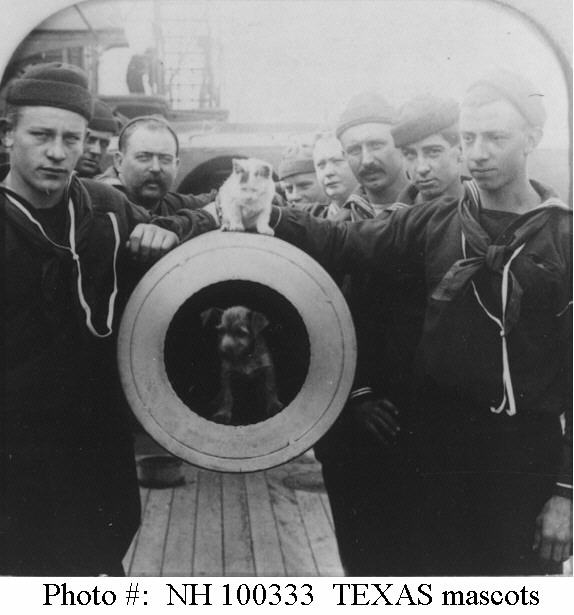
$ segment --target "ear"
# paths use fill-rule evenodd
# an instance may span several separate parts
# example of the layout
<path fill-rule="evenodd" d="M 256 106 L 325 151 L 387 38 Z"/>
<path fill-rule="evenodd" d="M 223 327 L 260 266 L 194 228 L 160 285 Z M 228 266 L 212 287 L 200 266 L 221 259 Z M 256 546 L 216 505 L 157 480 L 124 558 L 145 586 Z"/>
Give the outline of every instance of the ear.
<path fill-rule="evenodd" d="M 200 313 L 200 317 L 202 322 L 202 326 L 205 328 L 218 325 L 220 323 L 222 314 L 223 314 L 223 309 L 214 307 L 215 308 L 209 308 Z"/>
<path fill-rule="evenodd" d="M 257 311 L 253 311 L 251 317 L 251 326 L 253 331 L 256 336 L 264 329 L 268 326 L 269 322 L 265 315 Z"/>
<path fill-rule="evenodd" d="M 526 134 L 526 141 L 525 154 L 528 155 L 537 147 L 541 140 L 543 135 L 543 130 L 539 127 L 528 127 Z"/>
<path fill-rule="evenodd" d="M 240 173 L 243 169 L 243 167 L 240 159 L 232 159 L 232 165 L 234 174 L 235 173 Z"/>
<path fill-rule="evenodd" d="M 4 118 L 0 118 L 0 136 L 2 145 L 7 148 L 11 148 L 14 142 L 13 133 L 13 128 L 11 123 L 8 119 Z"/>
<path fill-rule="evenodd" d="M 116 171 L 118 172 L 120 171 L 123 160 L 123 154 L 121 151 L 117 151 L 114 153 L 113 160 L 113 165 Z"/>
<path fill-rule="evenodd" d="M 260 168 L 260 176 L 264 178 L 265 179 L 269 179 L 271 176 L 271 166 L 267 164 L 262 164 Z"/>
<path fill-rule="evenodd" d="M 457 162 L 461 165 L 464 160 L 464 158 L 462 150 L 462 146 L 459 144 L 454 146 L 456 152 L 457 158 Z"/>

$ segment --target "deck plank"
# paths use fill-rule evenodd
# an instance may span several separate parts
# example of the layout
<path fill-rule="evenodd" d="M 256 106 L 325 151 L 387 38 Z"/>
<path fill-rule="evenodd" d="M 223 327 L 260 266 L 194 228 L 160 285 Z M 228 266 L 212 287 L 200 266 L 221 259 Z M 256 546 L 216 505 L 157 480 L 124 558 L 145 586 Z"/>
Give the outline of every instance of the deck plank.
<path fill-rule="evenodd" d="M 197 478 L 198 470 L 190 465 L 184 466 L 185 484 L 174 489 L 173 497 L 163 559 L 162 576 L 191 576 L 195 541 L 195 533 L 197 509 Z"/>
<path fill-rule="evenodd" d="M 339 558 L 336 544 L 333 539 L 333 535 L 321 498 L 322 494 L 297 490 L 296 496 L 318 571 L 320 576 L 343 576 L 344 574 Z"/>
<path fill-rule="evenodd" d="M 281 481 L 282 472 L 267 471 L 266 475 L 272 506 L 277 522 L 277 528 L 287 576 L 314 576 L 318 574 L 309 542 L 301 517 L 295 494 L 292 490 L 284 486 Z"/>
<path fill-rule="evenodd" d="M 332 531 L 334 531 L 334 524 L 332 511 L 327 493 L 321 493 L 320 496 L 326 515 Z"/>
<path fill-rule="evenodd" d="M 246 475 L 246 490 L 249 509 L 252 542 L 255 564 L 255 575 L 260 576 L 285 576 L 286 572 L 281 550 L 278 532 L 266 479 L 263 471 Z"/>
<path fill-rule="evenodd" d="M 166 535 L 169 522 L 170 511 L 173 494 L 173 488 L 164 489 L 150 489 L 144 510 L 137 545 L 132 563 L 130 572 L 132 576 L 159 576 L 161 572 Z"/>
<path fill-rule="evenodd" d="M 185 484 L 171 489 L 151 489 L 140 487 L 142 507 L 142 523 L 123 561 L 127 575 L 195 576 L 269 576 L 273 577 L 339 574 L 340 566 L 333 529 L 331 512 L 320 474 L 320 466 L 312 453 L 306 453 L 290 462 L 265 471 L 242 474 L 216 473 L 184 463 Z M 146 436 L 140 437 L 135 448 L 141 454 L 166 454 Z"/>
<path fill-rule="evenodd" d="M 138 544 L 140 532 L 140 528 L 139 527 L 124 557 L 122 562 L 125 573 L 128 576 L 132 576 L 132 570 L 134 555 Z M 145 509 L 149 495 L 149 489 L 145 488 L 140 488 L 140 495 L 141 513 L 143 518 L 143 512 Z"/>
<path fill-rule="evenodd" d="M 249 514 L 244 475 L 240 474 L 222 474 L 223 538 L 223 567 L 225 576 L 253 576 L 255 572 L 255 566 L 253 553 Z"/>
<path fill-rule="evenodd" d="M 201 469 L 198 473 L 197 512 L 195 538 L 195 548 L 193 560 L 193 576 L 223 576 L 223 549 L 221 479 L 221 474 Z"/>

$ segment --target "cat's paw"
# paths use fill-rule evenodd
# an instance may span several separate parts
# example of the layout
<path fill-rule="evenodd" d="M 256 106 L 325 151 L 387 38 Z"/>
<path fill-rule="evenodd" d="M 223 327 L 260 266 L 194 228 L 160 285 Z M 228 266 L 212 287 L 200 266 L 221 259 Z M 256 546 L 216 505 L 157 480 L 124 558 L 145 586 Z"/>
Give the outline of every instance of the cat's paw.
<path fill-rule="evenodd" d="M 262 234 L 270 236 L 274 236 L 274 230 L 267 224 L 263 225 L 258 225 L 256 228 L 258 234 Z"/>
<path fill-rule="evenodd" d="M 244 232 L 245 228 L 243 224 L 241 223 L 223 223 L 220 227 L 222 231 L 237 232 Z"/>

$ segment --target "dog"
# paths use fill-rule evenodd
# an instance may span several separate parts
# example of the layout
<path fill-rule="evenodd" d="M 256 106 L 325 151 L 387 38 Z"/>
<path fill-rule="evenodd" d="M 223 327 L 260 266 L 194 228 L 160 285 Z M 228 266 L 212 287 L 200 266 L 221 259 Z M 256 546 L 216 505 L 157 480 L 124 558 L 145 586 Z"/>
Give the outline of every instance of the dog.
<path fill-rule="evenodd" d="M 224 310 L 212 308 L 203 312 L 201 316 L 205 327 L 215 323 L 218 336 L 217 347 L 220 364 L 220 391 L 214 403 L 215 408 L 211 418 L 216 422 L 224 424 L 249 424 L 268 419 L 282 410 L 284 406 L 279 399 L 277 389 L 274 364 L 266 342 L 262 333 L 269 323 L 265 315 L 243 306 L 233 306 Z"/>
<path fill-rule="evenodd" d="M 246 159 L 232 159 L 233 171 L 221 187 L 218 194 L 218 201 L 221 208 L 221 231 L 255 231 L 260 234 L 275 235 L 269 224 L 272 207 L 272 202 L 275 192 L 275 186 L 272 175 L 272 167 L 267 162 L 254 158 Z"/>

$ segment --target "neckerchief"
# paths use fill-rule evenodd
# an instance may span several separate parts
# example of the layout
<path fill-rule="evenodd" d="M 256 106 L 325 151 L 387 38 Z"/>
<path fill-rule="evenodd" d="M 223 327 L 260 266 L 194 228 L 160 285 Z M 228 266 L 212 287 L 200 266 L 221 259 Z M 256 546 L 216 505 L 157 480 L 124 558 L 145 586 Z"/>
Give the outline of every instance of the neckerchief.
<path fill-rule="evenodd" d="M 369 201 L 362 196 L 356 193 L 350 194 L 350 196 L 342 206 L 341 209 L 345 210 L 346 209 L 350 211 L 350 218 L 352 221 L 356 221 L 373 218 L 375 217 L 375 212 L 373 207 Z"/>
<path fill-rule="evenodd" d="M 523 292 L 520 284 L 511 269 L 512 262 L 519 254 L 528 240 L 542 229 L 556 209 L 570 211 L 558 198 L 551 197 L 539 206 L 520 216 L 508 226 L 501 235 L 492 241 L 479 223 L 480 199 L 478 190 L 473 181 L 464 182 L 465 193 L 458 204 L 458 216 L 462 227 L 461 236 L 464 257 L 453 264 L 433 291 L 431 297 L 438 301 L 449 302 L 454 299 L 471 283 L 475 297 L 480 306 L 490 319 L 498 325 L 502 341 L 504 397 L 498 408 L 490 408 L 494 412 L 500 413 L 508 405 L 506 411 L 510 416 L 517 412 L 511 380 L 506 337 L 519 318 L 521 300 Z M 502 295 L 501 317 L 497 317 L 487 309 L 478 292 L 473 280 L 474 276 L 484 268 L 502 275 Z M 467 257 L 467 244 L 476 256 Z"/>

